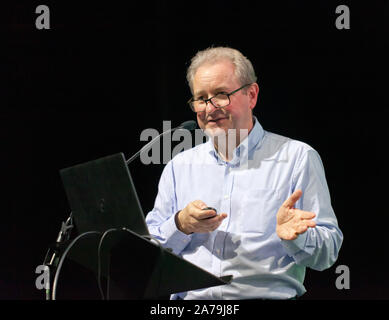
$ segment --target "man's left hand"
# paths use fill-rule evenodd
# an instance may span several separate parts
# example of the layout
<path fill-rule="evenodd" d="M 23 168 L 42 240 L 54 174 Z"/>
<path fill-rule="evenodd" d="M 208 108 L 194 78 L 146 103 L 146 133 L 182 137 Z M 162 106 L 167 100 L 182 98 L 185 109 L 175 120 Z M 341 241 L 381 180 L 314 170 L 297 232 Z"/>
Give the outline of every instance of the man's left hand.
<path fill-rule="evenodd" d="M 316 224 L 312 219 L 316 216 L 315 213 L 301 210 L 294 208 L 295 204 L 302 195 L 302 190 L 296 190 L 282 205 L 278 211 L 277 216 L 277 223 L 276 230 L 277 234 L 281 239 L 286 240 L 293 240 L 297 238 L 299 234 L 305 233 L 310 226 L 312 228 L 316 226 Z"/>

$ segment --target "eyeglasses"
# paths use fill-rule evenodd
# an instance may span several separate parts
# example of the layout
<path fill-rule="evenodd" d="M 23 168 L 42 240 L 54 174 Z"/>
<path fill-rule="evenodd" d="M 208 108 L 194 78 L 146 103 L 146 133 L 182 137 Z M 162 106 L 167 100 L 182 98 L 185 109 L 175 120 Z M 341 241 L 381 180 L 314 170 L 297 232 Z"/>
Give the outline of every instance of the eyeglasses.
<path fill-rule="evenodd" d="M 223 92 L 221 92 L 212 97 L 208 99 L 198 98 L 200 99 L 195 99 L 192 97 L 188 102 L 192 110 L 192 111 L 197 112 L 196 113 L 205 111 L 206 107 L 209 101 L 216 108 L 222 108 L 226 107 L 231 103 L 230 96 L 234 94 L 240 90 L 252 84 L 250 83 L 251 84 L 246 84 L 239 88 L 229 93 Z"/>

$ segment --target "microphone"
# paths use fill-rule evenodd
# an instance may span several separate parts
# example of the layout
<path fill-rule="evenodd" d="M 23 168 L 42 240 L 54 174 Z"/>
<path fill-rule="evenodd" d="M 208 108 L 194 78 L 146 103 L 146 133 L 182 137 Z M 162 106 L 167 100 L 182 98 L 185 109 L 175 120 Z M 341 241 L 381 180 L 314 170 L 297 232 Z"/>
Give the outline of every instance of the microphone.
<path fill-rule="evenodd" d="M 196 121 L 192 120 L 188 120 L 188 121 L 183 122 L 181 125 L 171 130 L 181 129 L 185 129 L 190 131 L 194 130 L 197 126 L 197 125 Z"/>
<path fill-rule="evenodd" d="M 185 129 L 190 131 L 194 130 L 197 126 L 197 122 L 193 120 L 189 120 L 182 123 L 178 126 L 174 128 L 167 130 L 156 137 L 149 142 L 130 158 L 126 160 L 126 164 L 128 165 L 139 156 L 141 152 L 143 152 L 147 150 L 159 139 L 164 135 L 168 133 L 170 133 L 180 129 Z"/>

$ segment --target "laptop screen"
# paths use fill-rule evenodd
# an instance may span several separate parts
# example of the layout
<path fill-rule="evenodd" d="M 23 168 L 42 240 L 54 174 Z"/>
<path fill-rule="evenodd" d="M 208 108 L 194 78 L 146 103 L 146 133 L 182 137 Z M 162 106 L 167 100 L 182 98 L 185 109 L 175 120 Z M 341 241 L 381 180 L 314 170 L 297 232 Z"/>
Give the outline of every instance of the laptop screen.
<path fill-rule="evenodd" d="M 149 235 L 143 212 L 128 168 L 123 153 L 116 154 L 60 170 L 60 174 L 64 185 L 67 196 L 73 215 L 75 224 L 79 232 L 96 231 L 104 232 L 108 229 L 125 227 L 140 235 Z"/>

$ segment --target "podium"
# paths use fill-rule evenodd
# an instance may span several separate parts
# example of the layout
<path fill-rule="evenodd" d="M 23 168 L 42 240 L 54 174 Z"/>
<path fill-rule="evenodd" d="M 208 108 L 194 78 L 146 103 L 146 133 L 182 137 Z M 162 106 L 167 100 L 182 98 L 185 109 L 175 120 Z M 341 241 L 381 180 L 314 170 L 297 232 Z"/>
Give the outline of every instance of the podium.
<path fill-rule="evenodd" d="M 152 240 L 146 239 L 131 231 L 118 229 L 117 231 L 107 233 L 101 247 L 100 255 L 101 271 L 101 276 L 106 280 L 101 282 L 106 283 L 109 277 L 109 286 L 104 288 L 109 299 L 118 300 L 128 299 L 132 300 L 151 299 L 169 299 L 171 294 L 186 291 L 227 284 L 231 281 L 232 276 L 218 277 L 185 260 L 157 244 Z M 94 272 L 97 278 L 98 272 L 98 258 L 97 251 L 100 237 L 82 239 L 70 252 L 69 258 Z"/>
<path fill-rule="evenodd" d="M 164 299 L 169 298 L 170 294 L 209 287 L 227 284 L 231 281 L 232 276 L 218 277 L 183 259 L 157 243 L 153 240 L 147 239 L 149 235 L 144 216 L 135 188 L 123 154 L 120 153 L 64 169 L 60 171 L 77 229 L 81 233 L 93 231 L 97 233 L 92 237 L 80 238 L 69 251 L 69 258 L 95 273 L 109 280 L 109 284 L 106 289 L 107 295 L 110 299 Z"/>

